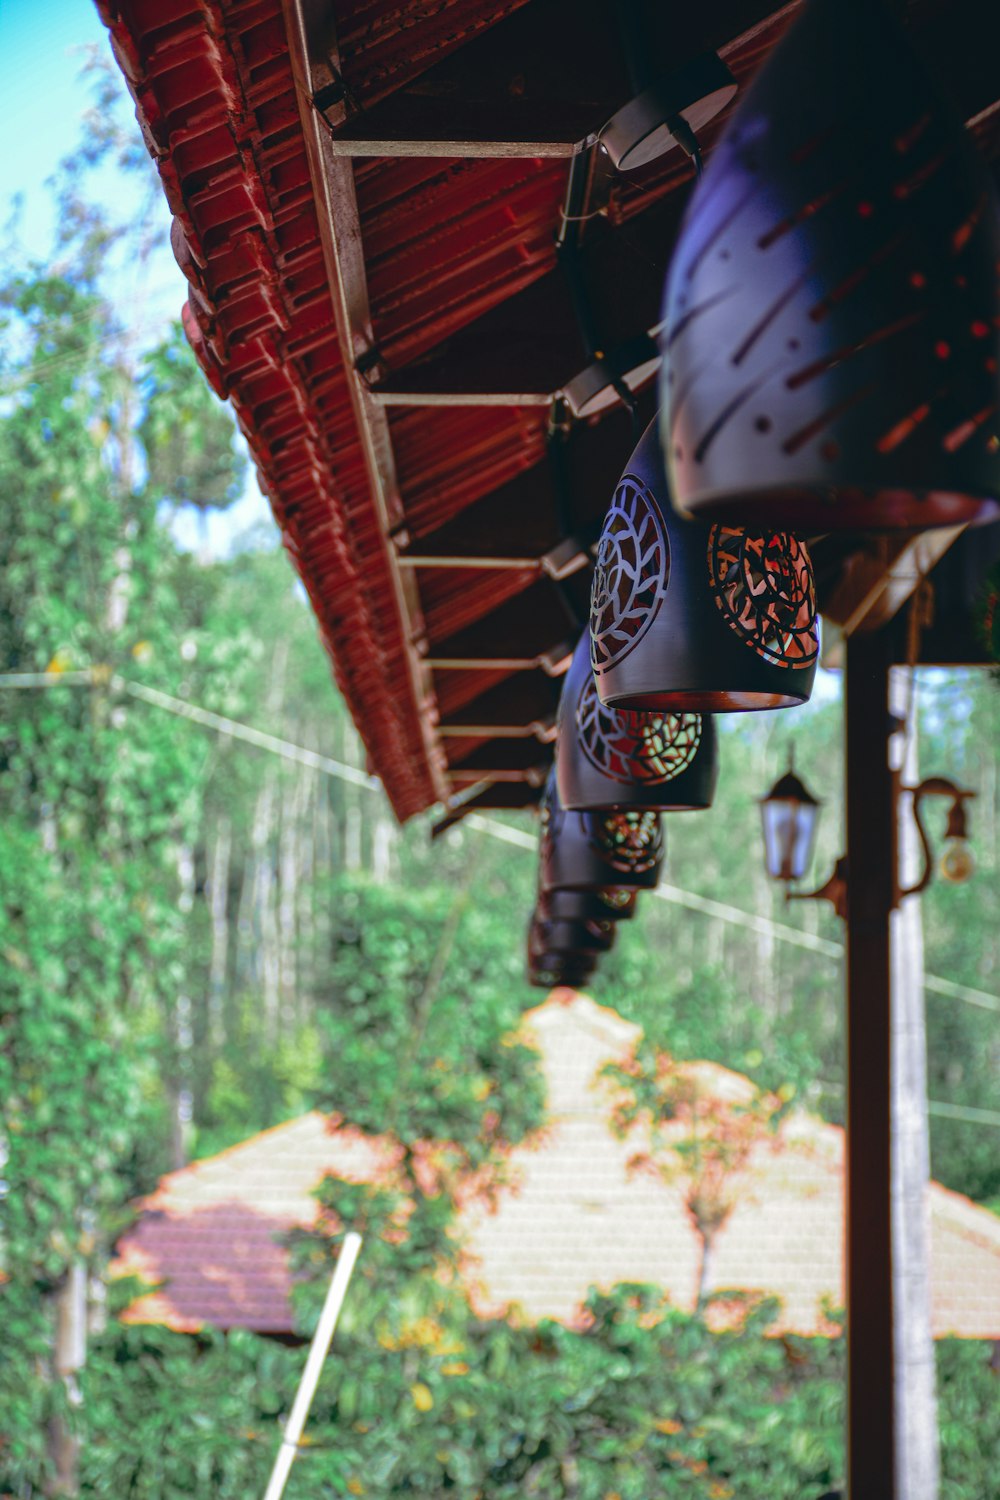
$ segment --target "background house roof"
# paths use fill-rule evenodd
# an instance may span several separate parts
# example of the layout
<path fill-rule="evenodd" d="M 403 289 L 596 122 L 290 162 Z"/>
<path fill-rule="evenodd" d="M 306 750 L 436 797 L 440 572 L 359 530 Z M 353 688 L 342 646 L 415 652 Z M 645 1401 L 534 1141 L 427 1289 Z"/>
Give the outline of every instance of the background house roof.
<path fill-rule="evenodd" d="M 638 1037 L 637 1028 L 584 996 L 562 989 L 525 1017 L 529 1038 L 538 1047 L 546 1081 L 549 1122 L 544 1130 L 510 1154 L 512 1186 L 501 1194 L 496 1211 L 479 1198 L 463 1205 L 459 1221 L 467 1242 L 464 1277 L 473 1306 L 484 1316 L 502 1316 L 513 1304 L 531 1321 L 546 1316 L 576 1322 L 589 1286 L 635 1281 L 661 1284 L 680 1307 L 695 1305 L 700 1245 L 684 1207 L 682 1185 L 628 1172 L 634 1146 L 615 1139 L 607 1123 L 607 1097 L 594 1079 L 602 1064 L 621 1056 Z M 139 1219 L 120 1244 L 116 1270 L 167 1285 L 131 1305 L 125 1318 L 191 1331 L 205 1323 L 283 1334 L 292 1333 L 287 1256 L 275 1237 L 314 1220 L 317 1206 L 309 1194 L 327 1172 L 355 1182 L 379 1180 L 393 1169 L 392 1148 L 313 1112 L 167 1177 L 141 1205 Z M 783 1124 L 776 1145 L 757 1148 L 742 1179 L 736 1208 L 716 1241 L 709 1287 L 776 1294 L 783 1304 L 775 1332 L 833 1333 L 823 1307 L 843 1305 L 843 1131 L 798 1111 Z M 932 1319 L 935 1335 L 1000 1339 L 1000 1217 L 935 1184 L 930 1185 Z M 707 1094 L 738 1101 L 752 1087 L 745 1078 L 713 1063 L 687 1064 Z"/>
<path fill-rule="evenodd" d="M 614 12 L 603 0 L 329 0 L 98 0 L 174 216 L 173 247 L 190 286 L 184 324 L 212 387 L 232 400 L 289 551 L 310 595 L 341 688 L 396 812 L 403 818 L 437 801 L 522 807 L 537 801 L 550 755 L 561 669 L 587 611 L 591 546 L 633 442 L 631 419 L 620 404 L 561 437 L 553 398 L 592 357 L 584 348 L 555 248 L 570 162 L 633 91 Z M 658 323 L 662 282 L 691 180 L 690 162 L 679 151 L 621 178 L 594 151 L 574 218 L 594 324 L 605 349 L 648 332 Z M 991 162 L 1000 150 L 997 11 L 971 0 L 910 0 L 906 18 Z M 717 49 L 743 88 L 784 32 L 799 0 L 727 0 L 706 5 L 666 6 L 649 2 L 650 52 L 676 66 Z M 858 547 L 851 538 L 816 552 L 822 607 L 835 619 L 856 616 L 859 599 L 891 614 L 911 589 L 912 557 L 889 590 L 877 586 L 913 542 L 862 558 L 839 595 L 842 566 Z M 948 544 L 938 533 L 921 551 L 921 574 Z M 982 651 L 953 629 L 946 652 Z M 703 134 L 709 152 L 725 120 L 722 115 Z M 639 418 L 651 415 L 653 394 L 647 382 Z M 977 552 L 1000 547 L 999 526 Z"/>

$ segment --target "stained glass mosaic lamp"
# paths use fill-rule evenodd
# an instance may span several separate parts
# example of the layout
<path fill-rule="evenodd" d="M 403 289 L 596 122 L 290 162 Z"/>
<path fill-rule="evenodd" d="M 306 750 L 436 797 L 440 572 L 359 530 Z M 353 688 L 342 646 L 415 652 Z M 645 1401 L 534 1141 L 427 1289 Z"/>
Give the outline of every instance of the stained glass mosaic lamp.
<path fill-rule="evenodd" d="M 550 921 L 539 915 L 537 909 L 532 917 L 529 929 L 529 955 L 537 956 L 543 953 L 577 955 L 598 955 L 610 950 L 614 943 L 615 927 L 611 922 L 585 922 L 558 920 Z"/>
<path fill-rule="evenodd" d="M 596 958 L 592 956 L 542 952 L 533 954 L 529 951 L 527 961 L 527 977 L 530 985 L 548 990 L 560 986 L 575 988 L 586 982 L 596 969 Z"/>

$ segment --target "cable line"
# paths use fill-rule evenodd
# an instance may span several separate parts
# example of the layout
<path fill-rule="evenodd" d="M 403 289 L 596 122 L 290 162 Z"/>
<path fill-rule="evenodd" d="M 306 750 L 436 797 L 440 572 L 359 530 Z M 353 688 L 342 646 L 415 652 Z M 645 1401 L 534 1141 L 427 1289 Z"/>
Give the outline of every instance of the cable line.
<path fill-rule="evenodd" d="M 80 671 L 0 674 L 0 687 L 28 689 L 60 686 L 69 687 L 103 685 L 224 735 L 346 782 L 375 792 L 383 789 L 380 779 L 357 768 L 283 739 L 98 667 Z M 787 944 L 839 959 L 844 955 L 844 945 L 787 924 L 669 884 L 661 884 L 651 893 L 659 899 L 757 933 L 766 933 Z M 958 1000 L 1000 1014 L 1000 997 L 930 973 L 924 973 L 924 990 Z M 538 836 L 475 813 L 465 817 L 467 826 L 513 846 L 532 851 L 537 850 Z"/>

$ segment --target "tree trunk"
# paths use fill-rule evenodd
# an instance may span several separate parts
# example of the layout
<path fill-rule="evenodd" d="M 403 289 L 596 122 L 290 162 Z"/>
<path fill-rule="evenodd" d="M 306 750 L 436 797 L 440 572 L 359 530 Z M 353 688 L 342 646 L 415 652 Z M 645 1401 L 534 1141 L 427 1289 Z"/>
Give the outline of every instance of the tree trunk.
<path fill-rule="evenodd" d="M 711 1235 L 698 1227 L 699 1249 L 699 1260 L 696 1290 L 695 1312 L 701 1314 L 709 1293 L 709 1287 L 713 1244 Z"/>
<path fill-rule="evenodd" d="M 277 1037 L 280 993 L 279 984 L 280 964 L 278 952 L 278 932 L 275 908 L 275 883 L 272 859 L 272 847 L 276 798 L 275 773 L 269 770 L 257 799 L 252 836 L 252 860 L 253 872 L 251 909 L 252 913 L 251 933 L 259 955 L 258 975 L 263 994 L 263 1004 L 267 1036 L 273 1040 Z"/>
<path fill-rule="evenodd" d="M 208 1014 L 208 1032 L 212 1049 L 220 1048 L 224 1040 L 224 999 L 226 990 L 229 941 L 229 873 L 232 845 L 232 831 L 228 817 L 221 817 L 216 824 L 209 871 L 211 931 L 211 945 Z"/>
<path fill-rule="evenodd" d="M 296 985 L 296 919 L 298 862 L 297 845 L 304 769 L 297 768 L 290 785 L 286 775 L 281 797 L 278 863 L 277 926 L 278 950 L 278 979 L 282 1025 L 288 1025 L 292 1018 Z"/>
<path fill-rule="evenodd" d="M 376 819 L 372 843 L 372 871 L 374 880 L 380 884 L 389 884 L 392 872 L 392 856 L 394 840 L 394 829 L 388 818 L 380 815 Z"/>
<path fill-rule="evenodd" d="M 317 924 L 318 914 L 315 889 L 317 862 L 317 824 L 321 815 L 325 789 L 319 776 L 311 775 L 308 784 L 308 796 L 305 804 L 301 846 L 299 919 L 299 980 L 296 996 L 296 1020 L 300 1025 L 305 1018 L 310 997 L 314 994 L 317 970 Z"/>
<path fill-rule="evenodd" d="M 56 1331 L 52 1361 L 53 1374 L 64 1386 L 70 1407 L 79 1406 L 81 1399 L 77 1376 L 86 1358 L 86 1300 L 87 1278 L 86 1268 L 82 1260 L 73 1260 L 56 1296 Z M 46 1492 L 53 1496 L 75 1496 L 78 1492 L 78 1468 L 81 1443 L 64 1416 L 58 1415 L 50 1420 L 48 1436 L 48 1450 L 52 1473 Z"/>

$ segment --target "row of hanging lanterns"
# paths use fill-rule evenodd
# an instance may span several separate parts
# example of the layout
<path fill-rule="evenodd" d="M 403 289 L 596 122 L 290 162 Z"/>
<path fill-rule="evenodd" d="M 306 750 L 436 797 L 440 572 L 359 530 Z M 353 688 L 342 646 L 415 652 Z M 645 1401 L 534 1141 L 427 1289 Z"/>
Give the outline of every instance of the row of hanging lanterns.
<path fill-rule="evenodd" d="M 878 532 L 987 521 L 1000 516 L 1000 284 L 1000 208 L 986 163 L 882 0 L 809 0 L 738 108 L 692 196 L 668 273 L 661 333 L 660 415 L 643 434 L 614 493 L 596 555 L 590 620 L 564 681 L 553 772 L 544 797 L 538 898 L 529 933 L 529 975 L 534 984 L 581 983 L 614 941 L 617 921 L 634 913 L 637 891 L 655 886 L 664 858 L 663 815 L 710 807 L 718 774 L 714 714 L 790 707 L 809 700 L 820 652 L 815 587 L 805 536 L 839 529 Z"/>
<path fill-rule="evenodd" d="M 567 809 L 561 801 L 556 769 L 552 768 L 543 797 L 538 894 L 529 930 L 528 953 L 529 980 L 542 987 L 583 982 L 595 968 L 599 954 L 612 948 L 618 922 L 634 916 L 639 891 L 656 886 L 665 854 L 660 816 L 656 810 L 605 806 L 593 810 Z"/>

